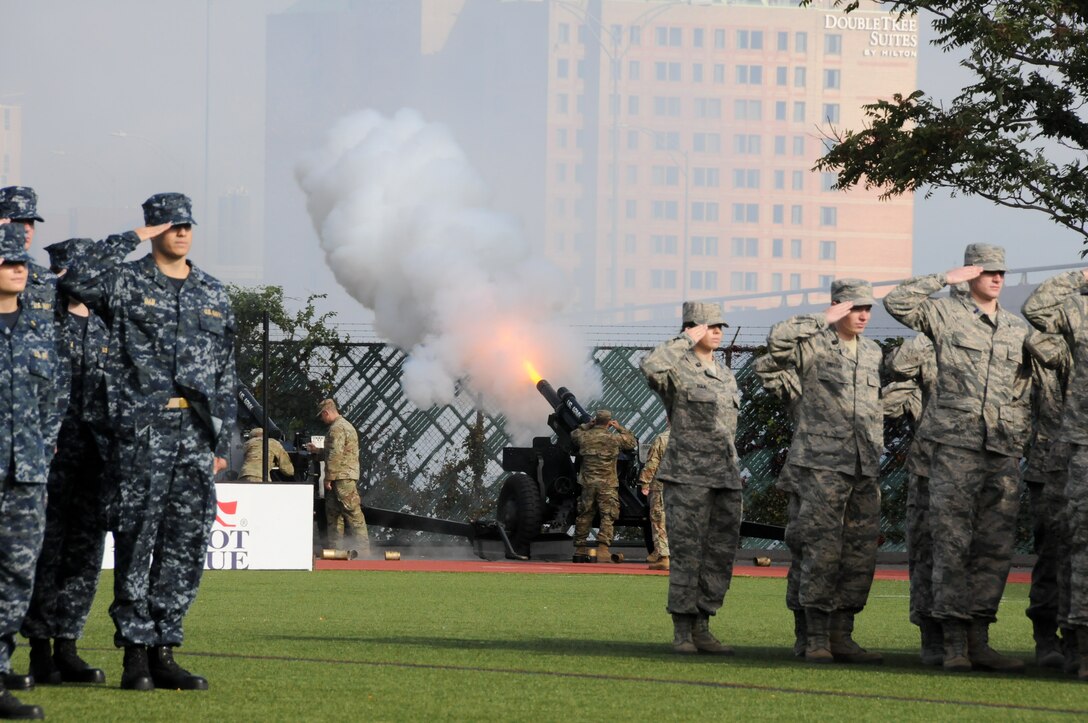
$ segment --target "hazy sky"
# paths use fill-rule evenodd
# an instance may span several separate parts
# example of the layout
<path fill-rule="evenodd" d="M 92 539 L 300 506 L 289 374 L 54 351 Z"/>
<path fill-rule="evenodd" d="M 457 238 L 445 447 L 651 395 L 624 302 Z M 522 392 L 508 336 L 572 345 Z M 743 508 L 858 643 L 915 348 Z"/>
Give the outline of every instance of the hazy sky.
<path fill-rule="evenodd" d="M 21 183 L 36 186 L 42 198 L 41 209 L 47 220 L 38 233 L 42 245 L 74 235 L 98 237 L 140 223 L 139 202 L 161 190 L 185 190 L 194 197 L 196 218 L 207 222 L 197 233 L 214 236 L 214 210 L 218 198 L 232 189 L 246 189 L 254 203 L 252 221 L 258 239 L 264 232 L 263 198 L 265 135 L 265 31 L 267 14 L 288 9 L 294 0 L 220 0 L 180 2 L 173 0 L 0 0 L 0 14 L 9 30 L 0 46 L 0 104 L 17 104 L 23 107 L 24 137 Z M 916 273 L 942 270 L 961 263 L 964 243 L 984 241 L 1006 245 L 1011 267 L 1077 263 L 1081 247 L 1079 238 L 1033 213 L 1001 209 L 981 200 L 951 199 L 940 193 L 931 199 L 916 198 L 914 265 Z M 939 97 L 949 97 L 967 76 L 951 57 L 924 44 L 919 53 L 919 86 Z M 200 234 L 193 254 L 197 263 L 215 268 L 216 250 L 200 245 Z M 298 239 L 300 253 L 317 253 L 316 240 Z M 71 208 L 81 209 L 75 226 L 68 215 Z M 298 296 L 314 289 L 288 289 Z"/>

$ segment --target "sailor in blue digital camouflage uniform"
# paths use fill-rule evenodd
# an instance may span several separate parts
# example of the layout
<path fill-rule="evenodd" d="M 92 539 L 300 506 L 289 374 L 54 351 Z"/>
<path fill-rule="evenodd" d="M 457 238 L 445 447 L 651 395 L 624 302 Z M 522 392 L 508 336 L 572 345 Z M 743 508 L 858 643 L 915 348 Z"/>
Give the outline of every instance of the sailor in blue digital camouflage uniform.
<path fill-rule="evenodd" d="M 108 431 L 105 416 L 105 379 L 102 370 L 109 334 L 102 320 L 81 303 L 62 294 L 57 299 L 58 365 L 64 366 L 69 392 L 63 399 L 66 407 L 57 444 L 57 451 L 49 471 L 45 538 L 38 564 L 31 604 L 21 631 L 30 641 L 30 673 L 38 684 L 58 684 L 62 682 L 101 683 L 106 679 L 103 670 L 89 666 L 78 654 L 76 647 L 96 592 L 105 541 L 105 529 L 99 513 L 100 479 L 108 453 Z M 50 256 L 50 271 L 63 277 L 70 260 L 93 245 L 90 239 L 70 239 L 45 247 Z"/>
<path fill-rule="evenodd" d="M 36 223 L 44 222 L 37 208 L 37 194 L 32 188 L 23 186 L 9 186 L 0 189 L 0 218 L 10 219 L 11 223 L 22 227 L 25 234 L 25 247 L 28 251 L 32 245 L 36 229 Z M 27 263 L 28 278 L 24 296 L 27 308 L 54 313 L 57 289 L 57 277 L 49 270 L 30 259 Z"/>
<path fill-rule="evenodd" d="M 25 249 L 26 234 L 20 224 L 0 223 L 0 409 L 0 674 L 0 719 L 34 719 L 44 717 L 40 706 L 24 705 L 8 691 L 31 688 L 32 678 L 11 672 L 11 655 L 15 645 L 15 635 L 29 606 L 36 563 L 44 530 L 47 473 L 59 430 L 61 388 L 55 383 L 56 361 L 54 330 L 51 314 L 30 307 L 26 295 L 29 256 Z"/>
<path fill-rule="evenodd" d="M 109 610 L 116 626 L 115 644 L 126 648 L 121 688 L 140 690 L 155 688 L 203 690 L 209 686 L 204 678 L 188 673 L 174 661 L 172 648 L 183 643 L 182 620 L 196 596 L 215 510 L 214 475 L 224 468 L 236 412 L 236 376 L 233 349 L 234 319 L 226 291 L 221 283 L 188 261 L 194 223 L 189 198 L 179 193 L 156 193 L 143 204 L 146 227 L 107 238 L 74 261 L 60 286 L 102 316 L 110 330 L 106 367 L 109 420 L 116 439 L 110 467 L 114 472 L 104 493 L 107 523 L 116 538 L 114 600 Z M 152 253 L 130 263 L 122 260 L 149 238 Z"/>

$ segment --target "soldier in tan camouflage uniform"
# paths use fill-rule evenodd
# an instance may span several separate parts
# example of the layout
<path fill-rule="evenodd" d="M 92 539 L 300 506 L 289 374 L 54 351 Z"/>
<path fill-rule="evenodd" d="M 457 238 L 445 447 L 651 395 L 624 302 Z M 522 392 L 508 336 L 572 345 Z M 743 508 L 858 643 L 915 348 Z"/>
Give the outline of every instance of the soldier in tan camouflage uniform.
<path fill-rule="evenodd" d="M 933 546 L 933 617 L 941 621 L 945 647 L 944 668 L 949 671 L 980 670 L 1022 671 L 1024 662 L 998 654 L 989 645 L 988 628 L 994 622 L 1011 563 L 1020 488 L 1019 460 L 1030 432 L 1030 398 L 1031 374 L 1024 347 L 1029 327 L 1020 319 L 997 304 L 1006 271 L 1004 249 L 986 244 L 970 244 L 965 251 L 965 266 L 948 272 L 909 279 L 884 297 L 885 308 L 900 322 L 928 336 L 934 345 L 937 361 L 937 383 L 934 401 L 926 407 L 917 434 L 930 443 L 930 515 Z M 970 284 L 970 298 L 929 298 L 944 287 L 963 282 Z"/>
<path fill-rule="evenodd" d="M 778 367 L 795 369 L 801 382 L 801 395 L 795 410 L 795 426 L 789 457 L 777 484 L 791 494 L 787 542 L 799 564 L 797 602 L 804 610 L 806 639 L 805 660 L 812 662 L 880 663 L 883 657 L 858 646 L 851 637 L 855 615 L 864 608 L 874 575 L 879 524 L 880 492 L 877 479 L 883 442 L 883 411 L 879 396 L 882 353 L 878 344 L 861 336 L 868 322 L 873 302 L 871 283 L 857 279 L 841 279 L 831 285 L 832 306 L 822 315 L 799 315 L 775 325 L 768 336 L 768 353 Z"/>
<path fill-rule="evenodd" d="M 667 525 L 671 550 L 668 602 L 674 625 L 673 650 L 678 653 L 702 652 L 729 655 L 734 651 L 719 641 L 709 632 L 709 617 L 718 612 L 730 584 L 741 522 L 742 487 L 735 442 L 740 393 L 732 372 L 713 355 L 721 342 L 724 319 L 719 305 L 699 302 L 683 302 L 683 329 L 677 336 L 653 349 L 640 364 L 650 386 L 661 398 L 671 423 L 670 440 L 656 475 L 663 482 Z"/>
<path fill-rule="evenodd" d="M 326 398 L 318 406 L 318 419 L 329 427 L 324 444 L 325 471 L 324 476 L 328 544 L 335 549 L 342 544 L 346 526 L 347 534 L 355 537 L 360 555 L 366 555 L 369 551 L 368 534 L 358 491 L 358 483 L 360 472 L 360 455 L 358 434 L 352 425 L 339 413 L 334 400 Z M 310 444 L 309 451 L 316 451 Z"/>
<path fill-rule="evenodd" d="M 581 469 L 579 475 L 581 490 L 575 527 L 575 562 L 589 561 L 587 540 L 594 518 L 599 510 L 600 525 L 597 537 L 597 560 L 611 560 L 610 546 L 613 538 L 613 525 L 620 512 L 618 490 L 617 461 L 621 451 L 631 451 L 637 448 L 637 439 L 613 418 L 609 409 L 598 409 L 593 421 L 582 425 L 571 433 L 571 439 L 581 458 Z"/>
<path fill-rule="evenodd" d="M 927 665 L 942 665 L 944 660 L 943 639 L 940 622 L 932 617 L 933 598 L 932 583 L 932 537 L 930 525 L 929 484 L 930 444 L 915 433 L 907 460 L 908 492 L 905 527 L 907 541 L 910 590 L 910 620 L 919 627 L 921 638 L 920 660 Z M 927 336 L 919 334 L 891 352 L 886 361 L 886 366 L 892 376 L 903 381 L 895 382 L 885 394 L 885 415 L 891 417 L 910 415 L 916 433 L 926 407 L 933 398 L 937 375 L 936 357 L 932 343 Z M 890 410 L 888 406 L 897 406 L 895 400 L 908 392 L 908 388 L 913 390 L 912 398 L 899 409 Z"/>
<path fill-rule="evenodd" d="M 244 458 L 239 479 L 245 482 L 262 482 L 262 454 L 264 446 L 263 429 L 257 426 L 251 430 L 244 447 Z M 293 478 L 295 471 L 290 457 L 280 442 L 271 436 L 268 440 L 268 457 L 267 468 L 269 475 L 263 481 L 269 481 L 272 469 L 277 468 L 289 478 Z"/>
<path fill-rule="evenodd" d="M 1068 610 L 1063 627 L 1074 631 L 1079 659 L 1078 678 L 1088 682 L 1088 371 L 1088 301 L 1088 270 L 1067 272 L 1044 281 L 1026 301 L 1022 310 L 1026 318 L 1039 330 L 1062 335 L 1072 355 L 1072 365 L 1066 388 L 1065 401 L 1057 440 L 1068 447 L 1069 462 L 1065 488 L 1064 530 L 1069 546 L 1069 595 Z"/>
<path fill-rule="evenodd" d="M 1037 663 L 1041 666 L 1061 670 L 1067 666 L 1065 650 L 1073 653 L 1075 633 L 1067 627 L 1069 596 L 1069 543 L 1067 526 L 1064 519 L 1066 506 L 1065 489 L 1069 459 L 1069 445 L 1058 440 L 1061 425 L 1068 380 L 1072 365 L 1072 356 L 1064 339 L 1059 334 L 1039 334 L 1029 339 L 1026 346 L 1031 355 L 1033 371 L 1033 435 L 1023 475 L 1029 493 L 1033 525 L 1033 539 L 1036 561 L 1032 568 L 1027 617 L 1032 621 Z M 1059 624 L 1064 628 L 1062 641 L 1057 636 Z"/>
<path fill-rule="evenodd" d="M 670 566 L 667 533 L 663 495 L 663 485 L 656 477 L 656 473 L 667 447 L 670 433 L 668 429 L 655 438 L 652 443 L 640 475 L 641 492 L 648 497 L 649 513 L 654 550 L 647 559 L 649 569 L 662 570 L 669 570 Z"/>

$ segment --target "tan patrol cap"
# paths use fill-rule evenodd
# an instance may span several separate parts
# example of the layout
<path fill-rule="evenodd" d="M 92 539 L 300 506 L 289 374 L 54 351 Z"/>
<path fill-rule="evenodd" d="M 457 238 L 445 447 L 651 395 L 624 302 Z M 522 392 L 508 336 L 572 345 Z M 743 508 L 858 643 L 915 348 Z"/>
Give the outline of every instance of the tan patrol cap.
<path fill-rule="evenodd" d="M 985 271 L 1007 271 L 1004 248 L 999 246 L 981 243 L 977 243 L 966 246 L 964 257 L 964 263 L 968 266 L 979 266 Z"/>
<path fill-rule="evenodd" d="M 263 436 L 263 430 L 261 427 L 257 427 L 250 430 L 249 435 L 250 438 L 258 437 Z"/>
<path fill-rule="evenodd" d="M 853 278 L 835 279 L 831 284 L 830 290 L 832 303 L 835 304 L 851 300 L 855 306 L 874 306 L 872 286 L 869 281 Z"/>
<path fill-rule="evenodd" d="M 718 325 L 727 326 L 720 304 L 690 301 L 684 301 L 682 309 L 682 323 L 704 324 L 708 326 Z"/>
<path fill-rule="evenodd" d="M 337 406 L 334 400 L 330 398 L 331 399 L 324 399 L 318 404 L 315 416 L 319 416 L 326 410 L 334 412 L 338 412 Z"/>
<path fill-rule="evenodd" d="M 611 411 L 607 409 L 602 408 L 596 410 L 595 414 L 595 418 L 596 422 L 601 423 L 607 422 L 612 419 L 612 415 Z"/>

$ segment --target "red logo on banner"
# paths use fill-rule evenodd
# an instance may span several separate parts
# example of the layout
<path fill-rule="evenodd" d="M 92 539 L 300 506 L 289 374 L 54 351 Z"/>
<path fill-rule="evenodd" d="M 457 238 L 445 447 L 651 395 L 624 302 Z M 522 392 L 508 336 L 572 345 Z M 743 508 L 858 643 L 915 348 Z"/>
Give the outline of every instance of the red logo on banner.
<path fill-rule="evenodd" d="M 216 515 L 215 522 L 226 528 L 232 528 L 236 526 L 235 524 L 226 522 L 224 516 L 232 516 L 236 515 L 238 502 L 234 501 L 227 502 L 217 501 L 217 505 L 218 511 Z"/>

